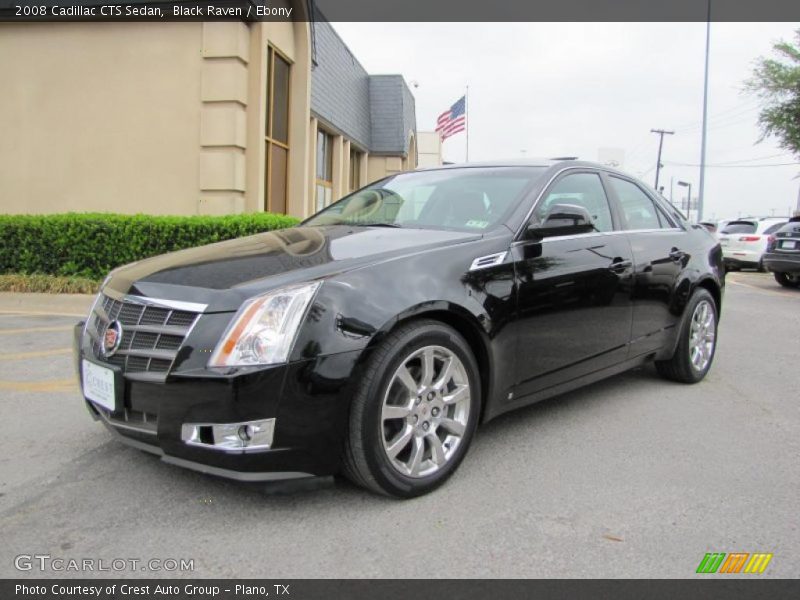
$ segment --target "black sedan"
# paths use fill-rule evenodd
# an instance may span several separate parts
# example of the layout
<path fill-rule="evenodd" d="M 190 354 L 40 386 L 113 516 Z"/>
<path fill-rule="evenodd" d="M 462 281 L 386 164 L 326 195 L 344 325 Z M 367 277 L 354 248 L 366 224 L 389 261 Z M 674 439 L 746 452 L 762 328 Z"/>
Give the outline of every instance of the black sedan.
<path fill-rule="evenodd" d="M 794 217 L 776 232 L 770 241 L 763 259 L 764 268 L 773 273 L 776 280 L 779 284 L 785 287 L 795 288 L 800 287 L 800 217 Z"/>
<path fill-rule="evenodd" d="M 690 224 L 651 189 L 623 173 L 587 162 L 546 161 L 528 164 L 475 164 L 396 174 L 337 201 L 297 227 L 159 256 L 117 269 L 108 276 L 87 320 L 75 329 L 76 362 L 88 411 L 126 443 L 157 454 L 169 463 L 240 480 L 259 481 L 340 473 L 376 492 L 409 498 L 443 484 L 463 459 L 479 424 L 509 411 L 647 363 L 671 380 L 692 383 L 703 380 L 713 361 L 724 282 L 721 248 L 703 227 Z"/>

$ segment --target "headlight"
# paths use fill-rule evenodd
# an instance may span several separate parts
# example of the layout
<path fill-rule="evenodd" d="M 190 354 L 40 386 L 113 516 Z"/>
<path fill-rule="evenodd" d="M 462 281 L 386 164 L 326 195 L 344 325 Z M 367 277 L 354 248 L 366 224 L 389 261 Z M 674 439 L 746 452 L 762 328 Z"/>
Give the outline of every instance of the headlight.
<path fill-rule="evenodd" d="M 210 359 L 209 366 L 213 367 L 262 365 L 286 362 L 297 331 L 308 306 L 321 282 L 314 282 L 306 284 L 291 286 L 272 291 L 248 300 L 239 310 L 226 330 Z"/>

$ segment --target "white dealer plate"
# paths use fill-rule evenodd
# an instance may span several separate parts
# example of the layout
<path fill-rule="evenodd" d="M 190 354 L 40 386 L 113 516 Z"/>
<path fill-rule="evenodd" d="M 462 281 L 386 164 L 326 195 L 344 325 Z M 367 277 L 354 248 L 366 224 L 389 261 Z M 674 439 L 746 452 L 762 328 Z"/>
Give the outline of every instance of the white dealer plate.
<path fill-rule="evenodd" d="M 82 363 L 82 372 L 83 390 L 85 397 L 112 412 L 116 409 L 115 374 L 112 370 L 93 363 L 84 359 Z"/>
<path fill-rule="evenodd" d="M 796 246 L 796 241 L 794 240 L 782 240 L 781 243 L 781 248 L 786 249 L 794 249 Z"/>

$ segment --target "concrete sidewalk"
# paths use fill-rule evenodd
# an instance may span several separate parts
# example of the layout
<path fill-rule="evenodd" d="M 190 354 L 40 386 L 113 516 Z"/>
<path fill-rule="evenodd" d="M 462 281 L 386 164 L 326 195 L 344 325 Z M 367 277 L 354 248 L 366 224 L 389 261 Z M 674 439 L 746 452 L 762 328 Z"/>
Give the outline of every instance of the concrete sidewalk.
<path fill-rule="evenodd" d="M 19 293 L 13 292 L 0 292 L 0 313 L 46 314 L 64 316 L 85 317 L 90 310 L 94 295 L 76 294 Z"/>

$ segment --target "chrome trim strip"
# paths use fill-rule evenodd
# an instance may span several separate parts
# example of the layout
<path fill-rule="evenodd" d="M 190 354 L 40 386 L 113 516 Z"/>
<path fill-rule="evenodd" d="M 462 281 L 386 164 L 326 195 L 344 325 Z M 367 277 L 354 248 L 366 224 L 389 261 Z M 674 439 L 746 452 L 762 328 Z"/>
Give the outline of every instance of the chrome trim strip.
<path fill-rule="evenodd" d="M 473 271 L 487 268 L 498 265 L 503 263 L 508 253 L 506 250 L 501 252 L 484 256 L 474 259 L 468 271 Z"/>
<path fill-rule="evenodd" d="M 191 330 L 191 327 L 183 327 L 164 325 L 153 325 L 141 324 L 139 325 L 123 325 L 124 331 L 148 333 L 173 335 L 186 337 Z"/>
<path fill-rule="evenodd" d="M 685 230 L 678 228 L 669 228 L 665 229 L 650 229 L 628 230 L 617 230 L 605 232 L 594 232 L 588 233 L 546 237 L 539 240 L 518 240 L 513 244 L 517 245 L 527 243 L 543 243 L 553 241 L 558 241 L 576 239 L 587 239 L 597 237 L 628 234 L 635 233 L 650 233 L 663 232 L 676 233 L 674 232 L 686 233 Z"/>
<path fill-rule="evenodd" d="M 133 356 L 145 358 L 153 358 L 173 361 L 177 355 L 178 350 L 150 349 L 129 348 L 125 350 L 117 350 L 114 355 L 129 356 Z"/>
<path fill-rule="evenodd" d="M 203 313 L 208 308 L 207 304 L 188 302 L 148 297 L 144 297 L 133 295 L 124 295 L 120 300 L 124 302 L 129 302 L 149 306 L 199 313 Z"/>

